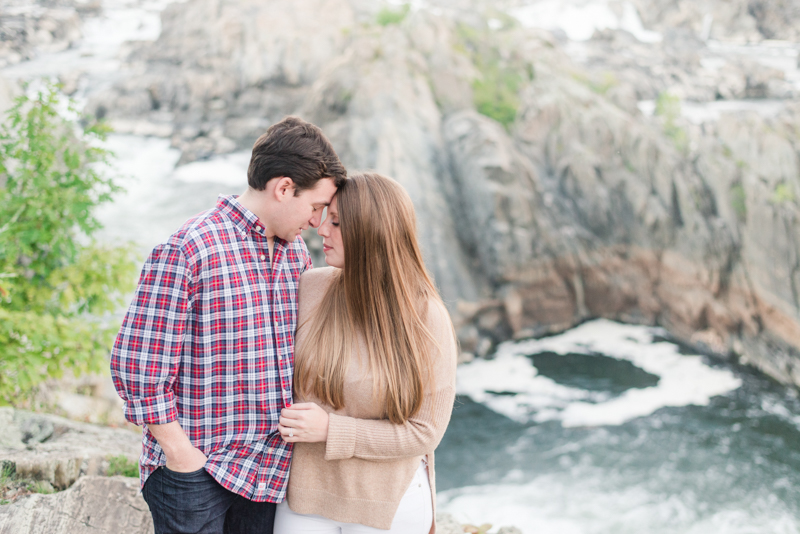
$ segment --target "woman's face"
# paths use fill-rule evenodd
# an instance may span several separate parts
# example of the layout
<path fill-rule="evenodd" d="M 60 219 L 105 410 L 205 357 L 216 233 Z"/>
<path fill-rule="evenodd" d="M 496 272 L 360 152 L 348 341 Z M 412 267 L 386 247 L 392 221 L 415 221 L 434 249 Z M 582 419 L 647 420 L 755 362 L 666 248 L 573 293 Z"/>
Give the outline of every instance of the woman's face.
<path fill-rule="evenodd" d="M 325 255 L 326 263 L 330 266 L 340 268 L 344 268 L 344 252 L 342 240 L 341 230 L 339 226 L 339 220 L 337 196 L 335 196 L 327 209 L 327 217 L 318 229 L 318 233 L 323 239 L 323 251 Z"/>

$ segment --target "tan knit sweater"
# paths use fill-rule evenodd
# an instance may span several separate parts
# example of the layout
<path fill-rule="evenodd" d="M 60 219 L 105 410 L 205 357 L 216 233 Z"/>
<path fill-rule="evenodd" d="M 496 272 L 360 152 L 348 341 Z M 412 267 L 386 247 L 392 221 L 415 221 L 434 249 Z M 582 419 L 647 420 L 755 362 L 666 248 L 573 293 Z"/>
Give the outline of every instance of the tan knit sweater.
<path fill-rule="evenodd" d="M 427 326 L 442 348 L 443 353 L 434 359 L 433 391 L 429 391 L 418 414 L 401 426 L 382 418 L 382 409 L 373 398 L 371 374 L 362 371 L 366 365 L 366 349 L 361 342 L 359 352 L 353 355 L 344 387 L 345 408 L 336 411 L 314 398 L 301 399 L 305 402 L 318 402 L 329 414 L 328 438 L 326 443 L 295 443 L 287 495 L 289 508 L 297 513 L 320 515 L 337 521 L 361 524 L 380 529 L 389 529 L 400 502 L 424 456 L 428 456 L 428 470 L 435 507 L 434 450 L 442 438 L 450 418 L 455 394 L 456 349 L 449 315 L 443 306 L 434 302 L 428 309 Z M 333 278 L 334 268 L 321 268 L 308 271 L 301 276 L 299 292 L 299 326 L 308 318 L 321 301 Z M 297 341 L 301 341 L 304 333 L 300 330 Z"/>

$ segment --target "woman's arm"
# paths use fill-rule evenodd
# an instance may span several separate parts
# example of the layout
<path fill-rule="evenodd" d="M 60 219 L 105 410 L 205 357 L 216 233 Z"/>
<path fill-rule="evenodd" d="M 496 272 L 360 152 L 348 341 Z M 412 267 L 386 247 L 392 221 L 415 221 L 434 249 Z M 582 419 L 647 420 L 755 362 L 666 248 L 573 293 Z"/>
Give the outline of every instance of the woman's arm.
<path fill-rule="evenodd" d="M 428 395 L 419 412 L 402 425 L 385 420 L 363 419 L 328 413 L 314 403 L 301 403 L 282 410 L 279 427 L 283 439 L 288 442 L 326 442 L 326 460 L 340 460 L 354 457 L 374 461 L 389 460 L 425 454 L 435 449 L 442 438 L 449 422 L 455 395 L 453 387 L 438 390 L 434 395 Z"/>
<path fill-rule="evenodd" d="M 450 419 L 455 393 L 456 348 L 449 316 L 442 306 L 431 306 L 428 327 L 441 344 L 441 353 L 437 347 L 432 387 L 436 390 L 426 395 L 418 413 L 403 424 L 396 424 L 387 420 L 363 419 L 328 413 L 314 403 L 296 404 L 282 411 L 279 426 L 283 439 L 288 442 L 326 442 L 326 460 L 337 460 L 355 457 L 363 459 L 379 461 L 421 455 L 435 449 L 444 434 Z"/>
<path fill-rule="evenodd" d="M 374 461 L 389 460 L 426 454 L 436 448 L 444 435 L 450 419 L 455 395 L 455 388 L 446 388 L 438 391 L 427 399 L 421 408 L 419 413 L 403 424 L 396 424 L 386 420 L 361 419 L 333 414 L 330 415 L 325 460 L 337 460 L 355 457 Z"/>

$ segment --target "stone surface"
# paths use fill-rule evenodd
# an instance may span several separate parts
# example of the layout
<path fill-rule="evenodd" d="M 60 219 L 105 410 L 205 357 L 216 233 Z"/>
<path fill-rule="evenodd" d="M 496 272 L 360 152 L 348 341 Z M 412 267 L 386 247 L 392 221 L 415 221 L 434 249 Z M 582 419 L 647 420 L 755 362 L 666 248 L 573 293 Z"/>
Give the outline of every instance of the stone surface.
<path fill-rule="evenodd" d="M 705 24 L 709 25 L 709 36 L 718 39 L 737 39 L 751 41 L 770 39 L 799 40 L 800 30 L 796 23 L 800 15 L 800 3 L 796 0 L 707 0 L 701 3 L 691 0 L 634 0 L 645 26 L 660 30 L 673 27 L 688 28 L 698 35 L 703 33 Z"/>
<path fill-rule="evenodd" d="M 457 522 L 453 516 L 449 514 L 439 512 L 436 516 L 436 530 L 437 534 L 463 534 L 463 529 L 461 524 Z"/>
<path fill-rule="evenodd" d="M 66 491 L 48 495 L 36 494 L 28 496 L 8 505 L 0 505 L 0 534 L 152 534 L 153 526 L 149 510 L 139 491 L 139 479 L 116 477 L 84 476 Z"/>
<path fill-rule="evenodd" d="M 798 39 L 798 1 L 716 0 L 701 5 L 687 0 L 637 0 L 634 4 L 647 29 L 660 32 L 663 39 L 646 44 L 623 30 L 599 30 L 588 43 L 568 43 L 557 33 L 527 29 L 509 20 L 492 29 L 480 13 L 520 5 L 516 1 L 435 0 L 429 9 L 412 10 L 399 24 L 377 25 L 375 3 L 358 0 L 301 0 L 290 11 L 279 1 L 191 0 L 169 6 L 162 15 L 163 31 L 159 41 L 132 46 L 119 83 L 89 97 L 89 109 L 132 131 L 170 136 L 185 162 L 248 146 L 268 124 L 294 112 L 322 126 L 350 170 L 375 168 L 405 185 L 417 208 L 420 237 L 428 264 L 454 317 L 466 358 L 487 356 L 498 341 L 557 331 L 594 317 L 665 326 L 682 340 L 754 365 L 783 382 L 800 384 L 800 207 L 800 105 L 790 66 L 760 59 L 744 44 L 772 39 Z M 513 82 L 512 121 L 505 125 L 478 113 L 478 80 L 497 86 Z M 703 107 L 708 116 L 689 120 L 670 106 L 666 93 Z M 770 100 L 756 111 L 736 110 L 737 99 Z M 650 100 L 660 114 L 639 111 L 640 100 Z M 790 58 L 793 45 L 766 43 Z M 309 249 L 319 252 L 319 241 L 309 232 Z M 709 113 L 719 100 L 732 105 Z M 609 7 L 622 13 L 622 2 L 609 2 Z"/>
<path fill-rule="evenodd" d="M 22 0 L 0 0 L 0 68 L 33 58 L 40 53 L 55 52 L 67 49 L 81 37 L 81 14 L 96 10 L 96 6 L 79 0 L 56 0 L 40 4 Z"/>
<path fill-rule="evenodd" d="M 68 488 L 83 475 L 103 475 L 108 471 L 109 458 L 123 455 L 129 462 L 137 463 L 141 448 L 141 435 L 126 428 L 112 428 L 72 421 L 53 415 L 28 412 L 9 408 L 0 408 L 0 427 L 4 428 L 0 440 L 0 463 L 16 477 L 45 482 L 60 490 Z"/>
<path fill-rule="evenodd" d="M 461 524 L 450 514 L 439 512 L 436 517 L 436 534 L 458 534 L 471 533 L 486 532 L 486 528 L 481 529 L 480 527 L 486 527 L 490 525 L 481 525 L 479 528 L 473 525 Z M 511 526 L 503 526 L 496 530 L 497 534 L 522 534 L 518 528 Z"/>

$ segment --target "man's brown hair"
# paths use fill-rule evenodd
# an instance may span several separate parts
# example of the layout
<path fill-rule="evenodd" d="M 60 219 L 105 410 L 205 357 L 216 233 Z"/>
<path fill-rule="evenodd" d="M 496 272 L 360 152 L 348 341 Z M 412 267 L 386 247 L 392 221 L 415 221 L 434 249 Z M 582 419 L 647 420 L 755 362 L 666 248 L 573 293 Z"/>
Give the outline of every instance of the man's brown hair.
<path fill-rule="evenodd" d="M 325 178 L 332 178 L 337 188 L 341 186 L 346 178 L 346 171 L 328 139 L 318 127 L 295 116 L 288 116 L 279 122 L 273 125 L 255 142 L 248 170 L 248 182 L 250 187 L 260 191 L 264 190 L 268 181 L 278 177 L 290 177 L 296 186 L 295 196 L 304 190 L 314 188 L 319 180 Z"/>

